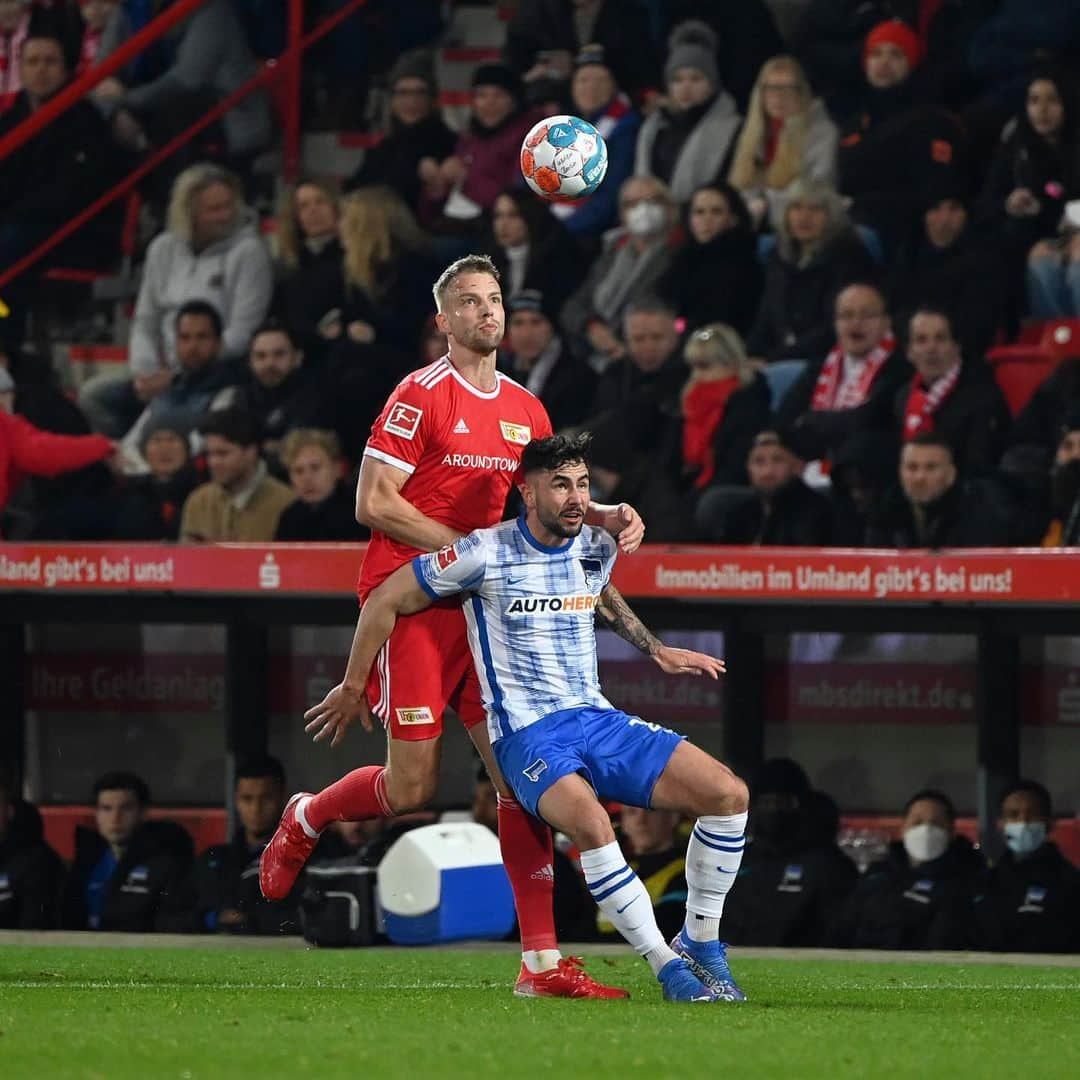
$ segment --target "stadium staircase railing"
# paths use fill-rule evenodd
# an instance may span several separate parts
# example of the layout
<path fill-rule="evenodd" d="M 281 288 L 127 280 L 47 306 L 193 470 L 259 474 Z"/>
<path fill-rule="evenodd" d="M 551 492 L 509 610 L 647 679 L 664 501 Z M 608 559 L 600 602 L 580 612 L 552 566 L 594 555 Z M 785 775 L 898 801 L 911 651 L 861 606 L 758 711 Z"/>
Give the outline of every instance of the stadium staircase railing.
<path fill-rule="evenodd" d="M 134 231 L 132 223 L 139 207 L 129 201 L 141 180 L 251 93 L 263 87 L 276 86 L 275 101 L 281 114 L 283 171 L 285 181 L 295 180 L 300 166 L 301 113 L 300 90 L 304 52 L 365 5 L 368 0 L 345 0 L 341 7 L 304 33 L 305 0 L 287 0 L 288 12 L 286 47 L 278 57 L 264 60 L 256 74 L 169 141 L 153 150 L 127 175 L 54 232 L 37 247 L 6 268 L 0 269 L 0 298 L 7 285 L 33 266 L 81 227 L 119 199 L 129 198 L 125 215 L 124 256 Z M 100 82 L 117 72 L 181 21 L 193 15 L 208 0 L 178 0 L 101 63 L 93 66 L 0 140 L 0 160 L 16 150 L 97 86 Z M 93 281 L 94 271 L 61 271 L 53 277 L 59 280 Z"/>

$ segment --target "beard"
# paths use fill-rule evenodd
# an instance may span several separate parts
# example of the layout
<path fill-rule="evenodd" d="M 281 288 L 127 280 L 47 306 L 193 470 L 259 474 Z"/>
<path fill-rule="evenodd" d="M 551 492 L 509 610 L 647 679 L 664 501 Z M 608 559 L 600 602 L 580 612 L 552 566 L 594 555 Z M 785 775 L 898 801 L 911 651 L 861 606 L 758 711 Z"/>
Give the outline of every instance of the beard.
<path fill-rule="evenodd" d="M 458 342 L 466 348 L 477 353 L 484 354 L 492 352 L 497 348 L 503 337 L 503 329 L 486 331 L 474 328 L 457 338 Z"/>
<path fill-rule="evenodd" d="M 549 532 L 565 539 L 570 539 L 579 535 L 584 524 L 584 513 L 579 517 L 568 519 L 556 513 L 550 512 L 543 512 L 538 509 L 537 514 L 539 521 Z"/>

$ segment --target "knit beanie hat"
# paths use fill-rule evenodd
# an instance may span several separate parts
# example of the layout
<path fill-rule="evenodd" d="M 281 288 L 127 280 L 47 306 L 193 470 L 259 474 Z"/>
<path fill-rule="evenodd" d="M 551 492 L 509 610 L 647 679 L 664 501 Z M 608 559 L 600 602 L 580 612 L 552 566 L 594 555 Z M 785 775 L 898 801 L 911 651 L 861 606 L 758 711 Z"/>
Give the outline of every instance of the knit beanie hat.
<path fill-rule="evenodd" d="M 179 437 L 187 447 L 192 424 L 189 418 L 182 413 L 174 412 L 164 412 L 152 417 L 143 427 L 139 435 L 139 448 L 141 453 L 145 453 L 146 446 L 153 435 L 163 431 L 171 432 Z"/>
<path fill-rule="evenodd" d="M 399 81 L 406 78 L 413 78 L 421 80 L 425 83 L 430 94 L 434 97 L 437 92 L 433 57 L 430 51 L 422 49 L 415 49 L 402 54 L 398 59 L 389 72 L 387 85 L 391 88 Z"/>
<path fill-rule="evenodd" d="M 921 59 L 921 44 L 916 33 L 899 19 L 890 19 L 876 25 L 868 34 L 865 40 L 862 57 L 864 70 L 869 53 L 877 46 L 883 44 L 894 44 L 903 51 L 908 61 L 909 69 L 914 71 Z"/>
<path fill-rule="evenodd" d="M 716 57 L 717 53 L 717 36 L 709 25 L 699 20 L 687 20 L 675 27 L 668 39 L 668 57 L 664 70 L 665 82 L 670 81 L 678 69 L 691 68 L 703 74 L 714 88 L 719 88 L 720 82 Z"/>
<path fill-rule="evenodd" d="M 556 321 L 553 313 L 543 294 L 539 289 L 522 289 L 507 301 L 507 311 L 510 316 L 519 312 L 532 312 L 540 314 L 546 318 L 554 325 Z"/>
<path fill-rule="evenodd" d="M 597 65 L 610 69 L 603 45 L 596 43 L 590 43 L 581 47 L 574 60 L 574 70 L 590 65 Z"/>
<path fill-rule="evenodd" d="M 500 87 L 508 93 L 520 104 L 524 96 L 524 88 L 522 80 L 516 71 L 507 65 L 499 63 L 478 65 L 472 76 L 471 87 L 475 89 L 480 86 L 489 85 Z"/>

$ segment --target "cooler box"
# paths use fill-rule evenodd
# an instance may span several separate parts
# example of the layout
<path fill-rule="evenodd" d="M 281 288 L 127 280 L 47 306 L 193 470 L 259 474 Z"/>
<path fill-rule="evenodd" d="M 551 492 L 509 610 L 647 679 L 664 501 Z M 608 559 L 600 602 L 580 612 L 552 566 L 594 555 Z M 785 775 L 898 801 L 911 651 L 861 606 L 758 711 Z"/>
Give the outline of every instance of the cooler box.
<path fill-rule="evenodd" d="M 395 943 L 406 945 L 432 944 L 464 939 L 500 939 L 511 933 L 515 920 L 512 892 L 501 859 L 498 838 L 484 826 L 472 823 L 441 823 L 410 830 L 392 846 L 379 864 L 377 883 L 379 903 L 384 915 L 386 935 Z"/>

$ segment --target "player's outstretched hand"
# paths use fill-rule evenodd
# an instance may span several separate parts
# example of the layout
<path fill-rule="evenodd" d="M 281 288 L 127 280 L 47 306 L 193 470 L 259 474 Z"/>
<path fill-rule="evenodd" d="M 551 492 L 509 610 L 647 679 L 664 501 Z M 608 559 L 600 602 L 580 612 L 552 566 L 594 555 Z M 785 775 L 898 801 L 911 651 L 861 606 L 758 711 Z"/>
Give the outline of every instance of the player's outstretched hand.
<path fill-rule="evenodd" d="M 613 519 L 611 525 L 608 529 L 617 539 L 620 551 L 624 554 L 631 554 L 638 549 L 643 541 L 645 533 L 645 528 L 643 520 L 640 515 L 633 507 L 626 503 L 620 503 L 609 516 Z"/>
<path fill-rule="evenodd" d="M 332 749 L 340 743 L 353 720 L 359 717 L 365 730 L 373 731 L 373 723 L 365 695 L 341 683 L 334 687 L 321 702 L 305 712 L 304 719 L 309 722 L 305 725 L 305 731 L 313 736 L 315 743 L 329 738 Z"/>
<path fill-rule="evenodd" d="M 677 675 L 691 675 L 696 676 L 707 675 L 717 680 L 719 676 L 727 671 L 724 661 L 700 652 L 667 646 L 662 646 L 652 657 L 666 674 Z"/>

